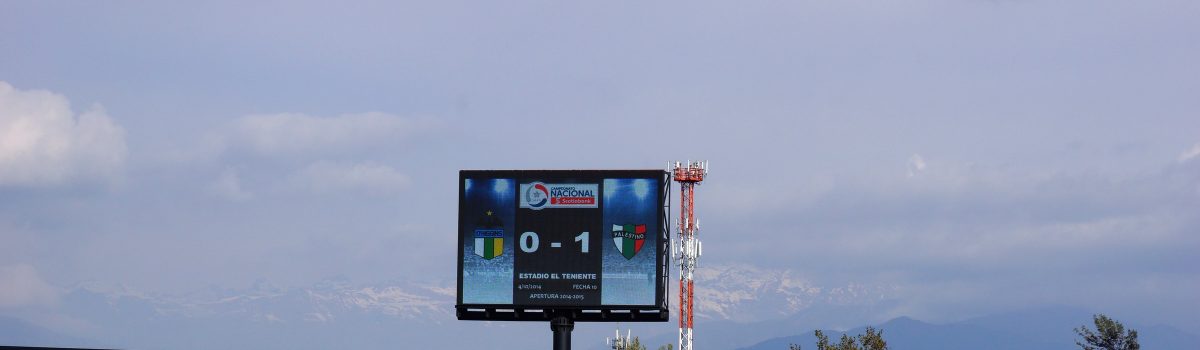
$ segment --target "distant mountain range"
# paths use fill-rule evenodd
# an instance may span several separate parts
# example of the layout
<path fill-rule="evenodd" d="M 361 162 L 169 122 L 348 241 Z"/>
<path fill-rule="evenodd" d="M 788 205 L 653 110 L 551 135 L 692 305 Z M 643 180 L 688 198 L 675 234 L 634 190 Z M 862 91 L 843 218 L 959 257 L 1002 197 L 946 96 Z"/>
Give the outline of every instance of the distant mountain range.
<path fill-rule="evenodd" d="M 536 348 L 550 345 L 550 327 L 542 322 L 482 322 L 456 321 L 453 308 L 455 293 L 453 282 L 428 283 L 398 282 L 359 286 L 344 279 L 329 279 L 305 288 L 283 288 L 261 281 L 246 289 L 211 288 L 184 295 L 149 294 L 128 287 L 86 283 L 74 286 L 60 299 L 53 318 L 73 324 L 72 331 L 56 330 L 20 318 L 0 315 L 0 345 L 107 347 L 133 349 L 283 348 L 294 349 L 435 347 L 439 348 Z M 708 349 L 786 349 L 789 342 L 813 348 L 812 329 L 858 325 L 892 307 L 887 286 L 818 287 L 789 271 L 765 269 L 747 265 L 708 265 L 698 274 L 697 343 Z M 1074 347 L 1071 329 L 1090 320 L 1090 313 L 1075 309 L 1055 308 L 1020 313 L 995 315 L 950 324 L 936 325 L 901 317 L 880 325 L 893 349 L 1041 349 Z M 615 327 L 630 328 L 652 349 L 676 341 L 676 320 L 665 323 L 633 324 L 578 324 L 574 332 L 574 345 L 580 349 L 605 349 L 603 340 Z M 1134 327 L 1140 331 L 1146 349 L 1200 349 L 1198 337 L 1169 327 Z"/>
<path fill-rule="evenodd" d="M 1073 331 L 1074 327 L 1090 323 L 1091 314 L 1078 309 L 1061 307 L 1039 309 L 986 316 L 963 321 L 945 324 L 932 324 L 905 317 L 896 318 L 875 327 L 881 329 L 890 349 L 976 349 L 989 350 L 1012 349 L 1035 350 L 1067 349 L 1078 348 L 1074 342 L 1077 337 Z M 1136 325 L 1127 325 L 1139 332 L 1139 342 L 1144 349 L 1179 350 L 1200 349 L 1200 337 L 1171 327 L 1163 326 L 1144 327 Z M 788 349 L 789 344 L 798 344 L 807 349 L 815 349 L 816 339 L 811 330 L 797 335 L 769 339 L 739 350 Z M 844 333 L 825 330 L 831 341 L 835 341 Z M 852 336 L 863 333 L 866 327 L 859 327 L 846 332 Z"/>
<path fill-rule="evenodd" d="M 744 264 L 724 264 L 720 265 L 707 265 L 696 272 L 696 281 L 701 287 L 696 289 L 696 312 L 698 317 L 710 320 L 730 321 L 743 323 L 786 318 L 807 309 L 825 307 L 868 306 L 890 298 L 894 288 L 883 286 L 871 286 L 856 284 L 831 287 L 818 286 L 789 270 L 767 269 Z M 677 298 L 669 298 L 673 309 L 677 303 Z"/>

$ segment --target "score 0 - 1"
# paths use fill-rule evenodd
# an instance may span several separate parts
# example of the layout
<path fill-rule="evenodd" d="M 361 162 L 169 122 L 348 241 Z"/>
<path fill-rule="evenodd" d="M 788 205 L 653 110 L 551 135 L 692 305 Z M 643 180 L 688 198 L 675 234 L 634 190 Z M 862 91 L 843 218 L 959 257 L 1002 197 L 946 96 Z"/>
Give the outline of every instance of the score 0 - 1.
<path fill-rule="evenodd" d="M 519 241 L 521 250 L 526 253 L 533 253 L 537 251 L 540 245 L 540 239 L 538 234 L 532 231 L 528 231 L 521 234 Z M 573 241 L 581 243 L 581 253 L 589 253 L 589 231 L 584 231 L 575 237 Z M 561 248 L 561 242 L 550 242 L 550 248 Z"/>

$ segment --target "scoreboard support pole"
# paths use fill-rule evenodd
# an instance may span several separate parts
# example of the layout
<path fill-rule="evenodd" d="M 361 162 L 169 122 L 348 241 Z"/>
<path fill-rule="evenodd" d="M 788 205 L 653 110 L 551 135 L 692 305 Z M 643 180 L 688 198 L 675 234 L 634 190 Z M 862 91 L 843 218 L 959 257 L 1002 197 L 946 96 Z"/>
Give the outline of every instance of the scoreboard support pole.
<path fill-rule="evenodd" d="M 552 319 L 550 322 L 551 329 L 553 333 L 553 350 L 571 350 L 571 333 L 573 330 L 574 324 L 574 320 L 565 316 L 559 316 Z"/>

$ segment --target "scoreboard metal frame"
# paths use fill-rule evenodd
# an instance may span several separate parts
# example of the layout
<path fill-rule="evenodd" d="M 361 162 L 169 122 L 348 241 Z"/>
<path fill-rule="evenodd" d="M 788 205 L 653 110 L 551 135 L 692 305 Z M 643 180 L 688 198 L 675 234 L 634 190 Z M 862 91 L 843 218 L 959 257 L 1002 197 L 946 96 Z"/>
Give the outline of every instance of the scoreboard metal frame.
<path fill-rule="evenodd" d="M 664 322 L 669 320 L 669 306 L 667 300 L 667 281 L 669 277 L 670 239 L 670 173 L 663 170 L 652 169 L 648 170 L 460 170 L 458 188 L 459 215 L 457 235 L 457 273 L 456 316 L 460 320 L 511 321 L 546 321 L 564 317 L 574 321 L 593 322 Z M 599 181 L 606 179 L 649 179 L 658 181 L 657 196 L 657 222 L 658 232 L 654 270 L 655 292 L 653 305 L 603 305 L 599 302 L 586 305 L 559 305 L 551 306 L 513 303 L 509 304 L 490 304 L 464 303 L 464 262 L 465 258 L 463 217 L 466 207 L 466 179 L 512 179 L 519 188 L 521 179 L 535 179 L 549 182 L 559 179 L 595 179 Z M 597 286 L 602 286 L 604 280 L 601 275 Z M 513 207 L 518 206 L 519 199 L 514 198 Z"/>

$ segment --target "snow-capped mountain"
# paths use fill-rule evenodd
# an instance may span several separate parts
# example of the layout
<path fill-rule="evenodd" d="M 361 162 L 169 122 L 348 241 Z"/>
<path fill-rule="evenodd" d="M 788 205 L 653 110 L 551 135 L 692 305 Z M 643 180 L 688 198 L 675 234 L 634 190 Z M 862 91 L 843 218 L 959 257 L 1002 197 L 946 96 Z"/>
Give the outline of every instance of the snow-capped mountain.
<path fill-rule="evenodd" d="M 155 317 L 203 318 L 210 317 L 226 317 L 248 321 L 277 322 L 330 322 L 349 315 L 372 315 L 402 319 L 439 322 L 452 319 L 456 288 L 450 283 L 397 282 L 369 285 L 353 283 L 343 278 L 324 280 L 308 287 L 279 287 L 262 279 L 246 289 L 225 289 L 213 287 L 181 295 L 170 295 L 139 291 L 126 286 L 86 283 L 75 286 L 67 296 L 67 300 L 100 298 L 116 312 L 120 306 L 143 305 L 153 311 Z M 816 286 L 789 270 L 761 268 L 744 264 L 703 266 L 696 275 L 697 316 L 705 319 L 744 322 L 754 322 L 786 317 L 816 305 L 854 305 L 874 302 L 887 296 L 888 288 L 857 285 L 830 287 Z M 673 294 L 668 297 L 674 310 L 677 306 L 678 298 Z M 95 305 L 87 305 L 86 309 L 94 309 Z"/>
<path fill-rule="evenodd" d="M 696 313 L 698 317 L 716 320 L 724 320 L 740 322 L 753 322 L 785 318 L 817 305 L 832 305 L 839 306 L 872 304 L 889 297 L 894 288 L 856 284 L 840 286 L 817 286 L 793 270 L 761 268 L 745 264 L 704 265 L 696 274 Z M 671 298 L 673 309 L 678 302 L 678 298 Z"/>
<path fill-rule="evenodd" d="M 442 321 L 452 319 L 455 287 L 432 283 L 395 283 L 375 285 L 353 285 L 347 279 L 326 279 L 309 287 L 278 287 L 261 279 L 248 289 L 222 289 L 213 287 L 181 295 L 171 295 L 142 292 L 123 286 L 110 286 L 94 283 L 78 285 L 67 296 L 67 300 L 85 302 L 101 298 L 111 311 L 122 313 L 121 308 L 136 305 L 150 308 L 156 318 L 202 318 L 223 317 L 247 321 L 278 322 L 330 322 L 340 317 L 352 315 L 377 315 L 402 319 Z M 76 305 L 93 310 L 97 305 Z"/>
<path fill-rule="evenodd" d="M 544 324 L 503 322 L 458 322 L 454 316 L 455 288 L 453 282 L 401 281 L 366 284 L 336 277 L 303 287 L 280 287 L 263 280 L 241 289 L 211 287 L 185 294 L 168 294 L 144 291 L 126 286 L 91 282 L 71 286 L 62 297 L 57 312 L 59 317 L 84 325 L 63 333 L 72 339 L 91 339 L 95 342 L 51 345 L 133 348 L 273 348 L 390 347 L 406 337 L 438 337 L 446 339 L 448 347 L 486 346 L 508 348 L 542 344 L 549 336 Z M 852 285 L 831 287 L 814 285 L 793 271 L 762 268 L 744 264 L 722 265 L 704 265 L 696 276 L 697 312 L 703 323 L 745 324 L 786 318 L 825 305 L 867 305 L 886 297 L 887 288 Z M 665 343 L 674 338 L 673 322 L 636 325 L 645 338 Z M 590 338 L 597 327 L 577 327 L 579 339 Z M 461 334 L 507 334 L 503 337 L 462 337 Z M 678 299 L 673 288 L 668 298 L 674 314 Z M 605 328 L 594 336 L 600 339 L 612 329 Z"/>

